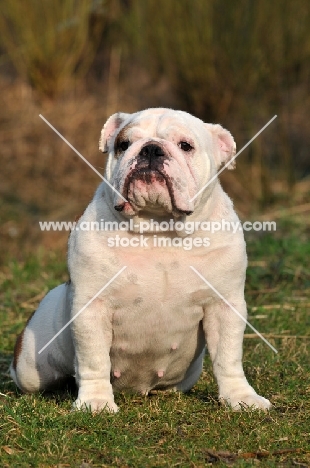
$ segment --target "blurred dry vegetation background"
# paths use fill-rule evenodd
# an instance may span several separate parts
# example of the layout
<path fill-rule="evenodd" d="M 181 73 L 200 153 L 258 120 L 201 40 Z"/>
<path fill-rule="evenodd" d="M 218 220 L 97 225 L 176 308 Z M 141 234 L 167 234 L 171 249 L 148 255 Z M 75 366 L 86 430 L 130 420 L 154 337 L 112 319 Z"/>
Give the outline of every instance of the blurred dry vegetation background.
<path fill-rule="evenodd" d="M 105 163 L 104 157 L 98 150 L 98 141 L 101 128 L 109 115 L 117 111 L 132 112 L 146 107 L 165 106 L 185 110 L 208 122 L 220 123 L 232 132 L 239 150 L 274 114 L 279 116 L 238 158 L 236 172 L 225 171 L 221 177 L 225 189 L 233 199 L 241 217 L 263 216 L 275 219 L 283 213 L 309 218 L 310 170 L 309 146 L 310 142 L 310 2 L 304 0 L 139 0 L 0 0 L 0 149 L 1 153 L 0 190 L 1 238 L 0 253 L 2 262 L 14 257 L 21 259 L 28 252 L 35 252 L 39 247 L 65 250 L 68 233 L 41 233 L 37 220 L 72 220 L 85 208 L 101 179 L 38 117 L 40 113 L 53 125 L 102 173 Z"/>

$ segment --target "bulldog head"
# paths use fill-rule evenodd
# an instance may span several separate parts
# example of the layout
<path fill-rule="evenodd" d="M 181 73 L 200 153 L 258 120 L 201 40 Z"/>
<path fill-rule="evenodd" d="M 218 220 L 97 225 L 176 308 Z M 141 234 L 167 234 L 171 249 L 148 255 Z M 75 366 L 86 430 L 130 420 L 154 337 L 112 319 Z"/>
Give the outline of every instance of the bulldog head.
<path fill-rule="evenodd" d="M 109 153 L 106 171 L 106 177 L 117 191 L 113 193 L 113 203 L 115 210 L 122 212 L 126 216 L 136 215 L 140 212 L 147 212 L 160 215 L 170 213 L 175 217 L 192 214 L 198 200 L 192 201 L 197 192 L 214 176 L 221 165 L 228 162 L 235 155 L 236 146 L 231 134 L 219 125 L 206 124 L 186 112 L 168 109 L 154 108 L 132 114 L 118 113 L 111 116 L 103 127 L 99 143 L 99 150 Z M 228 168 L 234 168 L 233 162 Z"/>

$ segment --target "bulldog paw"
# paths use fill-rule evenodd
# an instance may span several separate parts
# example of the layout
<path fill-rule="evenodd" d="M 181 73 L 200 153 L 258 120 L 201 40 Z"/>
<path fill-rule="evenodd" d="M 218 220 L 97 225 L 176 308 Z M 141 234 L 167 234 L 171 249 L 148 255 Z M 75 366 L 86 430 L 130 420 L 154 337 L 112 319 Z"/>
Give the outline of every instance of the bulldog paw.
<path fill-rule="evenodd" d="M 259 409 L 260 410 L 267 411 L 272 406 L 270 401 L 261 396 L 257 394 L 251 394 L 242 394 L 227 398 L 220 398 L 221 402 L 230 406 L 234 411 L 247 410 L 255 410 Z"/>
<path fill-rule="evenodd" d="M 85 400 L 77 399 L 73 404 L 73 410 L 85 410 L 83 411 L 89 410 L 93 413 L 99 412 L 103 410 L 107 411 L 111 413 L 115 413 L 118 411 L 118 407 L 114 402 L 113 400 L 101 399 L 97 398 L 95 399 Z"/>

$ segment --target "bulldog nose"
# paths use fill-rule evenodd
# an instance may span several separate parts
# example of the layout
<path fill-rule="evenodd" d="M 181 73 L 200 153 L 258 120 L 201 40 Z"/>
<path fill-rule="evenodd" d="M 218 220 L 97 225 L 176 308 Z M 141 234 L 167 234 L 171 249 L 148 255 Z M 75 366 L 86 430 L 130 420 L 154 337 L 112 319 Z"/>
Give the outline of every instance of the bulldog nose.
<path fill-rule="evenodd" d="M 164 156 L 164 153 L 161 147 L 155 144 L 151 144 L 144 146 L 141 150 L 139 154 L 141 156 L 150 158 L 150 159 L 154 157 Z"/>

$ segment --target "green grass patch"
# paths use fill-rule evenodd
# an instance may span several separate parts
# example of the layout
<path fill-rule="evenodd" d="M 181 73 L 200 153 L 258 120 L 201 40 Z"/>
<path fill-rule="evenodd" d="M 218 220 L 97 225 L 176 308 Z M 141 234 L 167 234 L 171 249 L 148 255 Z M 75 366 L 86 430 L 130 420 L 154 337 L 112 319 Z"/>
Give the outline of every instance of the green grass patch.
<path fill-rule="evenodd" d="M 1 467 L 142 467 L 266 466 L 271 467 L 310 466 L 310 376 L 309 367 L 310 317 L 309 313 L 310 267 L 306 261 L 310 253 L 308 234 L 304 229 L 286 222 L 279 226 L 276 234 L 247 235 L 249 266 L 247 275 L 246 292 L 250 322 L 278 349 L 278 354 L 274 353 L 247 327 L 244 343 L 244 368 L 249 381 L 259 393 L 270 399 L 274 406 L 270 412 L 235 412 L 220 406 L 217 400 L 217 390 L 208 356 L 205 361 L 205 369 L 198 383 L 191 392 L 185 395 L 171 392 L 155 393 L 147 397 L 119 394 L 115 399 L 121 410 L 117 415 L 70 412 L 74 391 L 69 389 L 46 395 L 20 395 L 7 372 L 16 336 L 46 291 L 67 279 L 66 260 L 55 253 L 43 253 L 37 257 L 30 257 L 22 263 L 12 261 L 0 273 L 1 284 L 0 293 L 1 302 L 0 319 L 1 330 L 0 361 L 1 384 L 0 389 L 0 451 Z"/>

